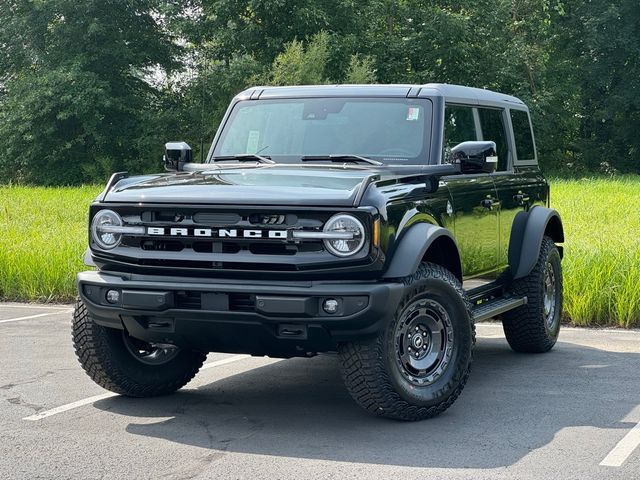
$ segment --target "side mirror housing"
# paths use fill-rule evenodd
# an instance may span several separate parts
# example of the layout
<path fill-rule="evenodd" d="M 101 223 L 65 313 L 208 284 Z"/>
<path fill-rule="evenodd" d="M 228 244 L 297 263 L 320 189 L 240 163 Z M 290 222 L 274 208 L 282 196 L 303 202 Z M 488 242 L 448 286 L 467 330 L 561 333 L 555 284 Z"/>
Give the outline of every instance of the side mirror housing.
<path fill-rule="evenodd" d="M 452 148 L 451 153 L 451 161 L 460 165 L 462 173 L 494 173 L 497 167 L 498 158 L 496 154 L 496 144 L 492 141 L 468 141 L 459 144 Z"/>
<path fill-rule="evenodd" d="M 185 142 L 170 142 L 165 144 L 164 163 L 165 170 L 170 171 L 183 171 L 185 163 L 190 163 L 192 160 L 192 151 L 190 146 Z"/>

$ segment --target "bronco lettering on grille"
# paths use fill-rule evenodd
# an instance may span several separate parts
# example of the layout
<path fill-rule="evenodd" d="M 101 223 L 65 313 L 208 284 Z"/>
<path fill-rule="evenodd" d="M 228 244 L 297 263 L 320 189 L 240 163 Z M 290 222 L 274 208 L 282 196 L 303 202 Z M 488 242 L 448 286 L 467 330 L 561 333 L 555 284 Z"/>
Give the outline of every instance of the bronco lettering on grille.
<path fill-rule="evenodd" d="M 235 228 L 231 229 L 192 228 L 183 228 L 147 227 L 147 235 L 154 236 L 185 237 L 206 237 L 229 238 L 249 238 L 287 239 L 288 235 L 286 230 L 268 230 L 246 229 L 244 230 Z"/>

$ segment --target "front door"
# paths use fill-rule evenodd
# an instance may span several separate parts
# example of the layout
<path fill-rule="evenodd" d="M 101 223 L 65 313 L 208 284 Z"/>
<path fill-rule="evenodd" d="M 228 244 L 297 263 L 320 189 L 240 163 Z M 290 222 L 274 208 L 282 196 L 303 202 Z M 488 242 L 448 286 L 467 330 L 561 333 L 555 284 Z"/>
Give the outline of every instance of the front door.
<path fill-rule="evenodd" d="M 499 238 L 499 218 L 500 206 L 492 176 L 485 173 L 446 176 L 442 178 L 449 190 L 451 199 L 450 213 L 454 219 L 454 231 L 461 257 L 464 279 L 475 278 L 494 279 L 498 274 Z M 443 161 L 447 163 L 450 149 L 461 142 L 479 140 L 481 135 L 477 110 L 473 107 L 461 105 L 447 105 L 445 111 L 444 146 Z"/>

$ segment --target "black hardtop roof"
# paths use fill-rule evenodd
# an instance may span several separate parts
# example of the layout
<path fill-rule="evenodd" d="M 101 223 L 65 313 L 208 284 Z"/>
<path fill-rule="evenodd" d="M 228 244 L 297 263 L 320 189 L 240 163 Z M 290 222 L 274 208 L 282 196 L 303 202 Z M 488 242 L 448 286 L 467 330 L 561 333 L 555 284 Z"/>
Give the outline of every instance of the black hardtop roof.
<path fill-rule="evenodd" d="M 442 97 L 448 102 L 470 104 L 497 105 L 526 108 L 525 103 L 516 97 L 484 89 L 455 85 L 431 83 L 422 85 L 397 84 L 347 85 L 323 85 L 289 86 L 278 87 L 272 86 L 258 86 L 250 88 L 238 94 L 236 98 L 240 100 L 254 99 L 297 98 L 324 97 L 415 97 Z"/>

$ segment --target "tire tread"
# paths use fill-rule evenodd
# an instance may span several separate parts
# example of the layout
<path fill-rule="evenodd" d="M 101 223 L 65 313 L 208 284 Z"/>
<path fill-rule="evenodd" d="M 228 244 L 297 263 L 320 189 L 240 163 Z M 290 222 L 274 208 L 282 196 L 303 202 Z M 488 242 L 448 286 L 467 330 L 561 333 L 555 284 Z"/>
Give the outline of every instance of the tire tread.
<path fill-rule="evenodd" d="M 555 344 L 558 337 L 550 338 L 546 330 L 541 312 L 542 297 L 541 278 L 544 272 L 546 262 L 553 249 L 558 249 L 550 237 L 544 236 L 538 259 L 534 268 L 529 275 L 513 282 L 510 291 L 517 296 L 527 296 L 528 300 L 527 304 L 503 314 L 503 329 L 507 340 L 511 348 L 515 351 L 525 353 L 543 353 L 549 351 Z M 562 299 L 562 278 L 560 278 L 560 295 Z"/>
<path fill-rule="evenodd" d="M 380 335 L 374 341 L 366 343 L 347 343 L 339 345 L 339 355 L 341 360 L 343 379 L 349 393 L 358 404 L 372 414 L 400 420 L 413 421 L 427 419 L 438 415 L 450 407 L 461 393 L 468 379 L 471 368 L 471 360 L 461 374 L 456 386 L 444 401 L 429 407 L 412 405 L 403 399 L 394 389 L 386 371 L 383 358 L 384 335 Z M 417 292 L 416 283 L 424 279 L 433 279 L 440 280 L 452 286 L 464 301 L 471 327 L 472 337 L 472 347 L 475 343 L 475 327 L 470 304 L 459 281 L 447 270 L 441 266 L 429 263 L 422 263 L 414 275 L 402 279 L 408 290 L 396 312 L 401 312 L 405 306 Z"/>
<path fill-rule="evenodd" d="M 122 395 L 134 397 L 149 397 L 172 393 L 186 385 L 197 373 L 206 359 L 206 354 L 199 352 L 186 352 L 189 356 L 188 367 L 182 374 L 162 383 L 144 383 L 135 381 L 127 373 L 125 368 L 114 361 L 110 351 L 107 335 L 108 328 L 96 324 L 91 318 L 85 305 L 78 299 L 76 303 L 73 316 L 72 338 L 77 357 L 82 367 L 92 380 L 103 388 Z"/>

